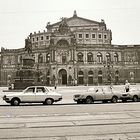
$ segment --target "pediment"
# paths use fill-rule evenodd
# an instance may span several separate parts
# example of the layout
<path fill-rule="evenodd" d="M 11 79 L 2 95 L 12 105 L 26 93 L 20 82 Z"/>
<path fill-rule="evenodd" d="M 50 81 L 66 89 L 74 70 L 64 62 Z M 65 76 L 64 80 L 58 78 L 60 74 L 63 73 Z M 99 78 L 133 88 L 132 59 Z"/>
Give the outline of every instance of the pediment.
<path fill-rule="evenodd" d="M 95 21 L 83 18 L 79 17 L 70 17 L 72 18 L 67 18 L 67 23 L 70 27 L 73 26 L 71 27 L 76 26 L 97 26 L 101 23 L 96 21 Z M 57 22 L 57 23 L 51 25 L 52 29 L 54 27 L 58 27 L 60 23 L 61 22 Z"/>
<path fill-rule="evenodd" d="M 93 25 L 94 26 L 95 25 L 99 25 L 99 22 L 94 21 L 83 18 L 78 17 L 74 18 L 73 17 L 69 19 L 68 20 L 67 22 L 69 26 L 84 26 Z"/>

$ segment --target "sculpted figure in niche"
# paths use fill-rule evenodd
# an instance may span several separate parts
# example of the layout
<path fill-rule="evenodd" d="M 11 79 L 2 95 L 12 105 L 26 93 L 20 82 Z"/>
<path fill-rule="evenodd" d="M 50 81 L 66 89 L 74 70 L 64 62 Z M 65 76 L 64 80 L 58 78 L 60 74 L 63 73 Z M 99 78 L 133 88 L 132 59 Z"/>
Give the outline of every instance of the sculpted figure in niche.
<path fill-rule="evenodd" d="M 54 39 L 52 37 L 50 40 L 50 45 L 54 45 Z"/>
<path fill-rule="evenodd" d="M 75 34 L 71 39 L 71 43 L 72 45 L 76 45 L 76 41 Z"/>

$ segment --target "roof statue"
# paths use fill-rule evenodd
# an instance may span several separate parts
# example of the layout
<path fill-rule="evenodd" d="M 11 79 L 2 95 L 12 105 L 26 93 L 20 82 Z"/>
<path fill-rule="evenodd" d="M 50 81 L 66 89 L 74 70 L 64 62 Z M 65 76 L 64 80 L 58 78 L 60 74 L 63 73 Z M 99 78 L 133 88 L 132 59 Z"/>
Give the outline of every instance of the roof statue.
<path fill-rule="evenodd" d="M 46 27 L 47 29 L 50 28 L 50 22 L 47 22 L 47 26 Z"/>
<path fill-rule="evenodd" d="M 70 31 L 69 27 L 67 23 L 67 19 L 66 18 L 62 18 L 62 21 L 60 22 L 58 32 L 59 30 L 60 34 L 64 35 L 65 34 L 69 32 Z"/>
<path fill-rule="evenodd" d="M 74 12 L 73 17 L 77 17 L 77 13 L 75 9 Z"/>

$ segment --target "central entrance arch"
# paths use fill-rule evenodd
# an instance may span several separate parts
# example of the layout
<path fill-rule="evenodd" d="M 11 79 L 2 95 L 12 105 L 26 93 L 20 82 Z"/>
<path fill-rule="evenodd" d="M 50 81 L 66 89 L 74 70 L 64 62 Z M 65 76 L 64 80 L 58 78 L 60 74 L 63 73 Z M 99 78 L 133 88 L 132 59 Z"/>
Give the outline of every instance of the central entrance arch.
<path fill-rule="evenodd" d="M 60 71 L 59 69 L 59 84 L 62 85 L 67 85 L 67 71 L 65 69 L 61 69 Z"/>

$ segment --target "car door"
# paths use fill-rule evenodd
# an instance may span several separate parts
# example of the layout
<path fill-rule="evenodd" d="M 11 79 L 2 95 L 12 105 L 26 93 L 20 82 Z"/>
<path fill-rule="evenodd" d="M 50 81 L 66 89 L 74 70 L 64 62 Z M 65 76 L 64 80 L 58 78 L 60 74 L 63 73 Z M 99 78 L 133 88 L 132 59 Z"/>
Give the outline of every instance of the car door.
<path fill-rule="evenodd" d="M 109 100 L 112 99 L 113 93 L 110 87 L 106 87 L 104 88 L 105 100 Z"/>
<path fill-rule="evenodd" d="M 36 95 L 35 99 L 36 97 L 36 102 L 44 102 L 47 97 L 47 92 L 44 87 L 37 87 L 36 90 Z"/>
<path fill-rule="evenodd" d="M 94 99 L 95 100 L 103 100 L 105 98 L 105 94 L 104 93 L 103 88 L 97 88 L 95 92 Z"/>
<path fill-rule="evenodd" d="M 24 92 L 23 90 L 22 101 L 23 102 L 35 102 L 35 87 L 31 87 L 27 88 Z"/>

